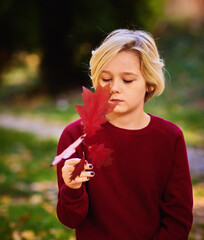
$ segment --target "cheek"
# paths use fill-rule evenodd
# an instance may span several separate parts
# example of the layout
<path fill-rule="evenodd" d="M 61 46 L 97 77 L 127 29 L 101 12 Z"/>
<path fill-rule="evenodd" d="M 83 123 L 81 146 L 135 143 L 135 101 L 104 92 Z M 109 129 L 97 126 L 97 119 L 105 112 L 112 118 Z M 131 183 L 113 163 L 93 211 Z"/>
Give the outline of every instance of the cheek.
<path fill-rule="evenodd" d="M 106 85 L 106 83 L 101 79 L 99 79 L 98 81 L 98 85 L 99 83 L 102 87 Z"/>
<path fill-rule="evenodd" d="M 144 98 L 144 97 L 146 93 L 146 87 L 142 85 L 139 86 L 139 85 L 136 87 L 135 87 L 129 91 L 129 95 L 128 93 L 129 97 L 131 97 L 133 99 L 138 99 L 138 97 L 140 98 Z"/>
<path fill-rule="evenodd" d="M 141 94 L 145 94 L 147 90 L 146 84 L 143 82 L 138 86 L 138 92 L 139 90 Z"/>

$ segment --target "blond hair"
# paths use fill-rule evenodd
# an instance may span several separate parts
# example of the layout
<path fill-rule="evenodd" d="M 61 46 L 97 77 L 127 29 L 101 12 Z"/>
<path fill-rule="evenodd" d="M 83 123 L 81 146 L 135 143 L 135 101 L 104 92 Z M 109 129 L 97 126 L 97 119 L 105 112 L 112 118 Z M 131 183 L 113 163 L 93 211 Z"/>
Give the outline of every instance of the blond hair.
<path fill-rule="evenodd" d="M 90 70 L 92 83 L 95 89 L 99 80 L 99 76 L 101 72 L 104 65 L 109 61 L 118 53 L 122 51 L 130 51 L 136 53 L 140 60 L 141 71 L 146 82 L 147 90 L 144 101 L 148 101 L 152 97 L 155 95 L 160 95 L 163 91 L 165 87 L 165 80 L 163 71 L 164 63 L 160 57 L 154 40 L 152 36 L 148 33 L 144 31 L 138 30 L 119 29 L 110 33 L 105 39 L 99 47 L 92 52 L 92 56 L 90 60 Z"/>

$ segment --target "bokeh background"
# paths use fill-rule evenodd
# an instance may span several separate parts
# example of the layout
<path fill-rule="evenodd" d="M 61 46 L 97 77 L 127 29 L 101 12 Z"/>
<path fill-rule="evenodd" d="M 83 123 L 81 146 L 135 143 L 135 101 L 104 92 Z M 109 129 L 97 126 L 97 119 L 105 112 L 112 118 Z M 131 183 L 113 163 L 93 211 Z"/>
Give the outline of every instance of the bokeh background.
<path fill-rule="evenodd" d="M 108 33 L 117 28 L 141 29 L 151 32 L 155 39 L 161 56 L 164 60 L 166 65 L 166 90 L 160 97 L 156 97 L 146 104 L 145 110 L 151 113 L 167 119 L 175 123 L 183 130 L 187 145 L 194 192 L 194 221 L 189 239 L 204 239 L 204 90 L 204 0 L 96 0 L 77 0 L 73 1 L 65 0 L 20 0 L 0 0 L 0 27 L 1 31 L 0 42 L 0 239 L 5 240 L 45 240 L 60 239 L 75 240 L 74 231 L 66 228 L 60 224 L 56 216 L 55 209 L 57 197 L 57 191 L 55 167 L 49 167 L 56 153 L 57 143 L 61 132 L 66 125 L 79 117 L 76 112 L 74 104 L 81 104 L 81 86 L 91 87 L 89 76 L 89 60 L 93 49 L 97 47 Z"/>

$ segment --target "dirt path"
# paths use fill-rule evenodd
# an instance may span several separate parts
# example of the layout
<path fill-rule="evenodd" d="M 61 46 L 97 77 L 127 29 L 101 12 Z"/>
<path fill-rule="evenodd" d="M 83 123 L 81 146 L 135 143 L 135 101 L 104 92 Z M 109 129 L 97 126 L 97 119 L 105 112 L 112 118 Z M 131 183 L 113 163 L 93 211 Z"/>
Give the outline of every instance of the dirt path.
<path fill-rule="evenodd" d="M 44 121 L 46 120 L 33 118 L 18 117 L 8 114 L 1 114 L 0 117 L 0 126 L 7 128 L 14 129 L 21 131 L 31 132 L 32 133 L 42 138 L 50 138 L 59 139 L 63 129 L 64 129 L 65 125 L 61 124 L 48 123 Z M 204 174 L 204 149 L 188 147 L 187 149 L 188 153 L 190 170 L 192 175 L 199 175 Z"/>
<path fill-rule="evenodd" d="M 13 129 L 21 131 L 33 133 L 41 138 L 50 138 L 59 139 L 60 136 L 65 125 L 61 124 L 47 123 L 45 120 L 37 118 L 25 117 L 17 117 L 10 114 L 1 114 L 0 117 L 0 126 L 11 129 Z"/>

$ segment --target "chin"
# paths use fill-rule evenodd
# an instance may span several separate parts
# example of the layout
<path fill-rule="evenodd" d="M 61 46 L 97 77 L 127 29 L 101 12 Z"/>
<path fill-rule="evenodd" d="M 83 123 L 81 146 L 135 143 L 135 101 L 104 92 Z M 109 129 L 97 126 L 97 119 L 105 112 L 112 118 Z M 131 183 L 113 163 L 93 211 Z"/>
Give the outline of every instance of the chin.
<path fill-rule="evenodd" d="M 114 109 L 113 113 L 118 114 L 124 114 L 126 111 L 118 109 Z"/>

